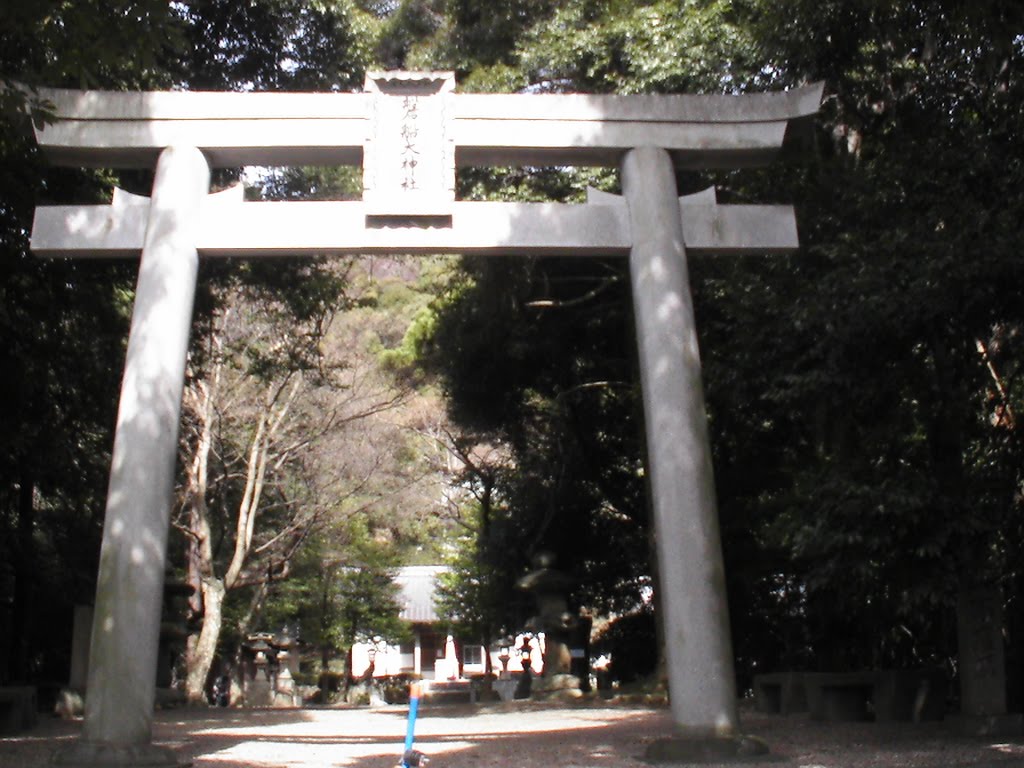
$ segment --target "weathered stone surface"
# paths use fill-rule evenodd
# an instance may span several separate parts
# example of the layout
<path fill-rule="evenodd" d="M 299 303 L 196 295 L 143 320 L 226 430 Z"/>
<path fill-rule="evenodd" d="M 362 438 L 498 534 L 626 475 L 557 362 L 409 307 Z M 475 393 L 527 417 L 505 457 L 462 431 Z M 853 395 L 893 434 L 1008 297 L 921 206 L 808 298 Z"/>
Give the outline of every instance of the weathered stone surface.
<path fill-rule="evenodd" d="M 831 721 L 850 721 L 874 719 L 878 722 L 940 720 L 945 716 L 945 704 L 948 685 L 942 670 L 928 668 L 907 670 L 872 670 L 832 673 L 810 672 L 755 677 L 755 690 L 759 691 L 774 678 L 778 679 L 793 678 L 793 685 L 799 684 L 805 693 L 805 703 L 812 719 Z"/>
<path fill-rule="evenodd" d="M 209 184 L 209 169 L 201 153 L 193 148 L 172 147 L 164 151 L 157 167 L 135 299 L 117 422 L 97 587 L 89 663 L 84 742 L 107 746 L 116 752 L 149 744 L 155 692 L 157 655 L 182 387 L 198 260 L 194 242 L 199 203 Z"/>
<path fill-rule="evenodd" d="M 792 672 L 788 673 L 774 673 L 755 675 L 753 681 L 753 687 L 756 711 L 764 713 L 779 714 L 807 711 L 808 707 L 807 695 L 802 673 Z"/>
<path fill-rule="evenodd" d="M 552 675 L 534 678 L 531 690 L 531 699 L 537 700 L 570 702 L 582 698 L 583 694 L 579 678 L 569 673 L 557 673 Z"/>
<path fill-rule="evenodd" d="M 420 216 L 410 219 L 410 224 L 368 225 L 368 208 L 359 202 L 241 202 L 241 187 L 213 195 L 203 202 L 197 246 L 202 257 L 249 257 L 333 253 L 449 253 L 557 255 L 627 255 L 632 241 L 627 207 L 621 198 L 592 204 L 453 202 L 450 221 L 429 227 Z M 137 256 L 143 243 L 149 199 L 117 191 L 112 205 L 48 206 L 37 208 L 31 242 L 33 254 L 44 257 L 82 256 L 123 258 Z M 689 202 L 685 197 L 679 204 L 686 250 L 696 254 L 781 253 L 799 247 L 794 215 L 791 206 L 721 205 Z"/>
<path fill-rule="evenodd" d="M 658 562 L 659 589 L 668 598 L 661 601 L 666 646 L 671 707 L 677 727 L 725 737 L 738 735 L 738 716 L 724 574 L 698 346 L 673 166 L 665 150 L 645 146 L 628 153 L 622 167 L 623 188 L 630 212 L 634 240 L 630 258 Z"/>
<path fill-rule="evenodd" d="M 963 715 L 980 716 L 999 716 L 1007 713 L 1005 654 L 1003 635 L 1002 596 L 997 586 L 984 586 L 962 591 L 958 598 L 957 609 L 961 691 L 961 711 Z"/>
<path fill-rule="evenodd" d="M 636 146 L 661 146 L 672 153 L 673 161 L 681 167 L 733 167 L 768 163 L 775 157 L 793 120 L 815 114 L 824 88 L 819 84 L 786 92 L 737 96 L 709 95 L 692 96 L 521 94 L 452 94 L 450 118 L 456 165 L 618 165 L 627 151 Z M 61 163 L 123 167 L 151 167 L 162 148 L 175 144 L 198 146 L 215 166 L 360 164 L 375 102 L 372 94 L 209 93 L 181 92 L 120 93 L 44 90 L 42 95 L 54 103 L 58 120 L 36 131 L 38 143 L 53 160 Z"/>
<path fill-rule="evenodd" d="M 452 72 L 433 73 L 380 72 L 367 74 L 366 89 L 372 96 L 367 137 L 363 149 L 363 197 L 367 215 L 406 216 L 450 215 L 455 196 L 455 150 L 452 136 L 451 95 L 455 82 Z"/>

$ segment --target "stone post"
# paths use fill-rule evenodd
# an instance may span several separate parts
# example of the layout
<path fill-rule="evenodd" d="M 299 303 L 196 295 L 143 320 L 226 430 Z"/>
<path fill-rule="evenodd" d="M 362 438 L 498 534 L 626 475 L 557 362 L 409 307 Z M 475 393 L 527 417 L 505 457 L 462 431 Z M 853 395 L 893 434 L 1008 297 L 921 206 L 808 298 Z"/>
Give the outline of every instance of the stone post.
<path fill-rule="evenodd" d="M 87 683 L 88 663 L 90 644 L 90 634 L 93 621 L 93 608 L 89 605 L 76 605 L 74 609 L 70 675 L 69 680 L 69 688 L 73 691 L 80 693 L 85 691 Z"/>
<path fill-rule="evenodd" d="M 677 738 L 654 744 L 647 757 L 657 760 L 720 758 L 757 747 L 740 736 L 726 592 L 698 346 L 673 164 L 666 150 L 643 146 L 627 153 L 622 164 L 622 188 L 629 207 L 632 235 L 630 266 L 639 352 L 656 541 L 672 715 Z"/>
<path fill-rule="evenodd" d="M 152 745 L 151 737 L 165 564 L 186 357 L 198 266 L 196 243 L 201 202 L 208 190 L 210 170 L 204 155 L 194 147 L 170 147 L 162 151 L 157 164 L 139 272 L 117 420 L 100 559 L 91 646 L 84 728 L 81 741 L 55 756 L 54 764 L 92 766 L 179 766 L 173 751 Z"/>
<path fill-rule="evenodd" d="M 1024 733 L 1024 717 L 1019 713 L 1009 713 L 1007 707 L 1007 683 L 1003 629 L 1003 601 L 1001 591 L 996 585 L 979 585 L 962 588 L 958 596 L 957 610 L 961 711 L 959 717 L 952 718 L 957 729 L 965 734 L 1016 737 Z"/>

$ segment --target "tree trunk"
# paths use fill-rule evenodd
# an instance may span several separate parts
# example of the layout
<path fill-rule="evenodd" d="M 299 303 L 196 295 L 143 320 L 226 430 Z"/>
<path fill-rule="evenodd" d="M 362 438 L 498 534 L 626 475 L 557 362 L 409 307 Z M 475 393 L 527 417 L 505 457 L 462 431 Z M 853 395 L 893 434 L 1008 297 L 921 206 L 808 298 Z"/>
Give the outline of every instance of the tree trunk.
<path fill-rule="evenodd" d="M 186 690 L 187 700 L 191 703 L 202 703 L 206 701 L 206 684 L 214 658 L 221 629 L 223 603 L 226 591 L 223 581 L 216 578 L 208 578 L 203 581 L 203 594 L 204 614 L 202 627 L 188 663 L 188 672 L 186 680 Z"/>
<path fill-rule="evenodd" d="M 189 601 L 189 624 L 201 623 L 200 634 L 190 633 L 186 646 L 186 698 L 192 704 L 206 701 L 205 687 L 217 641 L 216 634 L 210 639 L 212 609 L 216 612 L 216 632 L 219 633 L 224 590 L 223 583 L 217 580 L 213 572 L 213 553 L 207 504 L 209 456 L 212 444 L 213 422 L 213 401 L 220 375 L 215 375 L 210 386 L 201 381 L 186 390 L 185 398 L 198 423 L 194 453 L 187 465 L 186 482 L 186 502 L 188 509 L 187 581 L 194 591 Z M 207 600 L 217 600 L 215 609 Z"/>
<path fill-rule="evenodd" d="M 206 699 L 205 687 L 217 647 L 222 624 L 223 602 L 228 592 L 249 582 L 245 570 L 252 552 L 254 535 L 274 443 L 300 390 L 301 377 L 288 374 L 280 381 L 268 383 L 246 457 L 244 489 L 236 510 L 235 535 L 230 558 L 221 578 L 217 577 L 207 502 L 210 454 L 214 449 L 215 403 L 221 392 L 223 367 L 217 362 L 206 381 L 200 379 L 193 382 L 185 392 L 186 402 L 196 421 L 194 436 L 194 452 L 187 466 L 185 501 L 188 511 L 188 533 L 190 537 L 187 565 L 189 584 L 201 585 L 190 603 L 192 622 L 202 621 L 199 637 L 190 637 L 187 646 L 188 673 L 186 679 L 186 694 L 189 702 L 202 702 Z M 257 614 L 266 588 L 265 582 L 251 606 L 250 619 Z M 216 334 L 212 342 L 219 348 L 222 340 Z M 284 460 L 285 450 L 277 458 L 278 463 Z M 289 558 L 297 548 L 297 544 L 289 550 Z"/>
<path fill-rule="evenodd" d="M 325 643 L 321 647 L 321 669 L 319 678 L 320 696 L 320 704 L 326 705 L 330 699 L 330 674 L 329 667 L 332 651 L 329 645 Z"/>
<path fill-rule="evenodd" d="M 353 646 L 350 641 L 344 655 L 343 688 L 344 700 L 347 701 L 351 687 L 352 679 L 353 657 Z"/>

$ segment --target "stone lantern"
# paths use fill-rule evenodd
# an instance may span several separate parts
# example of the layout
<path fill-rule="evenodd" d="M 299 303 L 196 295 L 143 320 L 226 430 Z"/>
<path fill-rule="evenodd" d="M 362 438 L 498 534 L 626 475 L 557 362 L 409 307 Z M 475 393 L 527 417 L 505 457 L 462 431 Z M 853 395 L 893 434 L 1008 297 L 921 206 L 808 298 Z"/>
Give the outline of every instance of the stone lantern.
<path fill-rule="evenodd" d="M 543 674 L 534 691 L 539 694 L 563 690 L 570 695 L 580 695 L 580 681 L 572 673 L 572 653 L 570 644 L 580 627 L 580 617 L 568 610 L 568 594 L 575 581 L 573 577 L 554 568 L 555 556 L 549 552 L 541 552 L 536 555 L 533 561 L 534 570 L 517 581 L 517 588 L 533 594 L 536 601 L 538 614 L 529 621 L 530 629 L 544 633 Z"/>

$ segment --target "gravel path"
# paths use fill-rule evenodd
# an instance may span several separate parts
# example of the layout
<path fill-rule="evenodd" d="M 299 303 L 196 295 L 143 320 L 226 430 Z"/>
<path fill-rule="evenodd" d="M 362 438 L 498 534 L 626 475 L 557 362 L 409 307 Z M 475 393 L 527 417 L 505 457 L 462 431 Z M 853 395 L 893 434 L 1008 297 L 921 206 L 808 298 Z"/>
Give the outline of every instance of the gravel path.
<path fill-rule="evenodd" d="M 416 746 L 430 758 L 430 768 L 647 768 L 641 758 L 646 744 L 671 732 L 667 710 L 602 704 L 565 706 L 509 704 L 472 707 L 431 707 L 425 702 L 416 728 Z M 372 709 L 237 710 L 229 709 L 181 709 L 158 712 L 153 740 L 176 748 L 183 757 L 192 758 L 194 768 L 394 768 L 400 755 L 406 728 L 406 710 L 403 706 Z M 955 736 L 943 723 L 911 724 L 829 724 L 809 721 L 805 716 L 767 716 L 748 713 L 743 718 L 745 732 L 763 738 L 771 748 L 771 764 L 801 768 L 873 768 L 893 766 L 912 768 L 997 768 L 1024 767 L 1024 742 Z M 17 737 L 0 738 L 0 768 L 43 768 L 56 748 L 78 737 L 82 723 L 46 718 L 32 731 Z"/>

